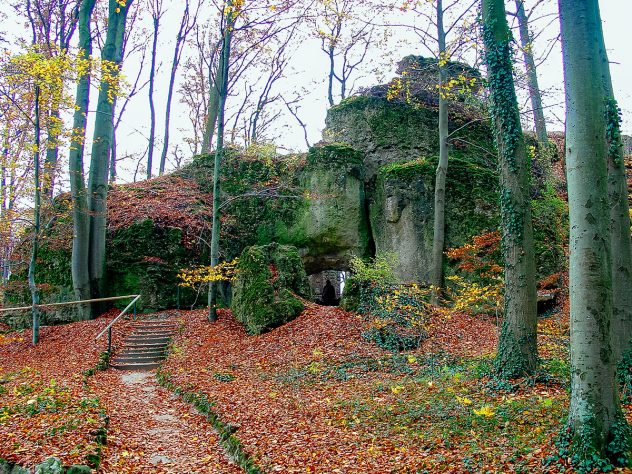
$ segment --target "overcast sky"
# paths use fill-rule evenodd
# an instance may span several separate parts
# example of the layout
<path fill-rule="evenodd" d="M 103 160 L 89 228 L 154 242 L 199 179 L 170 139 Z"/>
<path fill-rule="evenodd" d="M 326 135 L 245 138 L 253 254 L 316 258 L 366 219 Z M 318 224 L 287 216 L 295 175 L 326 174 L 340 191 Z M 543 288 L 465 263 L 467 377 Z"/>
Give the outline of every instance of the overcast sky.
<path fill-rule="evenodd" d="M 302 99 L 300 113 L 302 120 L 307 123 L 310 143 L 316 143 L 320 138 L 327 109 L 325 77 L 327 58 L 320 50 L 318 40 L 306 40 L 297 48 L 285 78 L 278 85 L 278 90 L 289 95 L 305 86 L 306 91 Z M 630 19 L 632 15 L 632 0 L 600 0 L 600 4 L 606 43 L 608 48 L 616 97 L 623 111 L 623 128 L 625 133 L 632 134 L 632 56 L 630 50 Z M 146 88 L 132 99 L 128 107 L 118 134 L 118 156 L 139 155 L 146 149 L 149 124 L 149 110 Z M 162 137 L 163 118 L 173 40 L 178 27 L 182 5 L 179 0 L 164 0 L 168 13 L 164 16 L 159 43 L 159 70 L 155 93 L 158 123 L 158 137 Z M 538 70 L 541 88 L 545 91 L 545 106 L 550 130 L 563 130 L 564 103 L 561 52 L 558 43 Z M 394 64 L 396 60 L 409 54 L 427 54 L 424 50 L 416 45 L 415 37 L 401 29 L 394 33 L 395 39 L 408 39 L 407 44 L 394 41 L 385 50 L 383 45 L 378 45 L 370 51 L 370 56 L 380 67 L 380 78 L 372 73 L 363 73 L 358 79 L 357 86 L 368 86 L 390 79 L 394 74 Z M 276 143 L 286 150 L 304 150 L 306 146 L 303 137 L 303 131 L 292 117 L 287 114 L 278 120 Z M 172 119 L 172 143 L 188 150 L 182 139 L 191 133 L 188 112 L 180 103 L 176 94 Z M 557 22 L 553 22 L 535 45 L 536 54 L 542 53 L 547 47 L 546 41 L 558 34 L 559 28 Z M 135 77 L 139 58 L 131 56 L 124 65 L 124 74 L 130 79 Z M 20 23 L 10 16 L 2 27 L 15 35 L 26 34 L 20 27 Z M 130 162 L 121 167 L 121 177 L 123 181 L 131 180 L 135 166 Z M 542 25 L 550 23 L 550 18 L 544 18 L 540 24 L 533 25 L 536 30 Z M 6 0 L 2 0 L 0 11 L 8 12 Z M 403 22 L 410 19 L 409 13 L 401 13 Z M 556 2 L 550 1 L 549 10 L 554 11 Z M 161 142 L 156 145 L 156 155 L 160 154 Z M 96 91 L 93 91 L 92 105 L 96 104 Z M 507 1 L 508 8 L 513 8 L 513 1 Z M 149 34 L 143 34 L 144 39 L 149 43 Z M 526 0 L 527 8 L 535 0 Z M 523 96 L 522 104 L 527 105 Z M 145 17 L 144 25 L 149 25 Z"/>

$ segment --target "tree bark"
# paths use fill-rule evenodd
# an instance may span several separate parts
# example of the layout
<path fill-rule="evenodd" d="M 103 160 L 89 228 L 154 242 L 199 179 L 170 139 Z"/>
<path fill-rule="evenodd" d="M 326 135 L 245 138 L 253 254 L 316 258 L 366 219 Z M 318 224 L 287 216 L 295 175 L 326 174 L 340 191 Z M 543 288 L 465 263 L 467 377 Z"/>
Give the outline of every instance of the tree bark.
<path fill-rule="evenodd" d="M 610 214 L 608 196 L 608 183 L 606 129 L 604 90 L 602 79 L 603 38 L 597 0 L 559 0 L 566 95 L 566 154 L 570 220 L 570 244 L 571 378 L 571 396 L 568 422 L 572 437 L 572 448 L 578 462 L 585 462 L 587 469 L 601 470 L 608 460 L 615 462 L 622 458 L 627 458 L 629 445 L 621 439 L 629 432 L 621 411 L 615 376 L 616 359 L 612 347 L 613 290 L 612 283 Z"/>
<path fill-rule="evenodd" d="M 180 62 L 182 45 L 185 40 L 188 33 L 192 27 L 189 23 L 190 14 L 189 7 L 189 1 L 187 0 L 185 4 L 185 9 L 181 21 L 180 27 L 177 35 L 172 62 L 165 114 L 165 123 L 163 143 L 159 168 L 159 174 L 162 175 L 165 170 L 167 156 L 169 147 L 170 135 L 170 126 L 171 108 L 176 76 Z M 196 22 L 196 16 L 194 16 L 193 24 Z"/>
<path fill-rule="evenodd" d="M 446 37 L 443 18 L 443 0 L 437 0 L 436 8 L 437 18 L 437 33 L 439 52 L 437 64 L 439 69 L 439 123 L 438 127 L 439 137 L 439 158 L 436 170 L 435 188 L 432 260 L 432 268 L 430 274 L 430 282 L 433 288 L 431 300 L 432 304 L 437 305 L 443 285 L 443 258 L 445 235 L 445 204 L 446 182 L 448 166 L 448 107 L 443 88 L 446 82 L 447 75 L 445 68 L 442 63 L 445 59 L 446 49 Z"/>
<path fill-rule="evenodd" d="M 42 194 L 50 201 L 52 201 L 59 156 L 59 129 L 60 117 L 58 104 L 54 104 L 50 113 L 47 128 L 47 145 L 44 163 L 42 190 Z"/>
<path fill-rule="evenodd" d="M 39 332 L 40 318 L 38 306 L 40 297 L 36 282 L 36 272 L 38 255 L 41 212 L 40 162 L 40 136 L 41 132 L 40 127 L 40 89 L 38 85 L 35 86 L 34 133 L 34 150 L 33 154 L 34 176 L 34 214 L 33 237 L 30 263 L 28 269 L 28 281 L 32 302 L 32 344 L 36 346 L 39 342 Z"/>
<path fill-rule="evenodd" d="M 90 239 L 89 256 L 90 281 L 92 296 L 96 299 L 103 294 L 104 284 L 107 203 L 108 179 L 108 171 L 112 142 L 114 110 L 113 102 L 109 96 L 111 85 L 106 81 L 101 83 L 96 113 L 89 180 Z M 109 61 L 120 67 L 122 60 L 122 54 L 126 17 L 133 0 L 127 0 L 124 7 L 116 0 L 109 0 L 109 18 L 106 39 L 102 52 L 102 60 Z"/>
<path fill-rule="evenodd" d="M 545 150 L 548 143 L 548 138 L 545 119 L 543 110 L 541 94 L 538 81 L 537 70 L 533 54 L 533 40 L 529 31 L 528 20 L 524 6 L 524 0 L 515 0 L 517 11 L 521 46 L 527 77 L 529 94 L 532 108 L 532 112 L 535 126 L 536 136 L 541 149 Z"/>
<path fill-rule="evenodd" d="M 530 164 L 526 152 L 512 72 L 511 36 L 506 19 L 503 0 L 483 0 L 483 33 L 485 45 L 485 61 L 487 65 L 490 90 L 491 108 L 496 130 L 496 141 L 498 146 L 501 193 L 501 212 L 502 242 L 505 272 L 505 290 L 504 319 L 496 361 L 496 369 L 499 376 L 505 378 L 515 378 L 534 373 L 537 367 L 537 307 L 535 275 L 535 263 L 528 180 Z"/>
<path fill-rule="evenodd" d="M 613 349 L 616 361 L 620 361 L 623 355 L 632 351 L 632 242 L 630 230 L 631 225 L 629 212 L 628 189 L 623 147 L 620 124 L 620 113 L 614 94 L 610 72 L 608 56 L 601 28 L 601 20 L 599 23 L 600 31 L 597 38 L 600 55 L 600 62 L 602 69 L 602 78 L 606 108 L 606 138 L 608 149 L 607 167 L 608 173 L 608 190 L 610 214 L 613 305 Z"/>
<path fill-rule="evenodd" d="M 90 298 L 89 248 L 89 224 L 88 203 L 85 185 L 84 168 L 84 148 L 89 100 L 91 75 L 89 70 L 79 78 L 77 87 L 73 125 L 73 132 L 69 154 L 69 166 L 71 195 L 73 219 L 73 236 L 71 266 L 74 293 L 77 300 L 86 300 Z M 88 61 L 92 53 L 91 17 L 96 4 L 96 0 L 82 0 L 79 12 L 79 59 Z M 80 306 L 81 319 L 86 319 L 90 317 L 89 308 Z"/>
<path fill-rule="evenodd" d="M 224 149 L 225 106 L 228 93 L 228 83 L 230 59 L 232 32 L 234 22 L 233 1 L 229 0 L 226 3 L 226 17 L 223 35 L 222 49 L 219 69 L 221 73 L 219 90 L 219 104 L 217 112 L 218 127 L 217 134 L 217 146 L 215 152 L 213 180 L 212 234 L 211 239 L 211 267 L 217 266 L 219 258 L 220 220 L 219 216 L 220 198 L 220 172 Z M 210 282 L 208 302 L 209 306 L 209 322 L 217 321 L 217 282 Z"/>
<path fill-rule="evenodd" d="M 214 78 L 211 70 L 209 73 L 209 99 L 207 117 L 203 137 L 203 141 L 201 149 L 201 154 L 206 154 L 210 153 L 216 126 L 218 119 L 218 113 L 220 102 L 220 89 L 224 87 L 221 81 L 223 80 L 224 74 L 222 70 L 222 60 L 220 59 L 217 70 Z"/>
<path fill-rule="evenodd" d="M 147 171 L 147 179 L 151 179 L 152 175 L 153 159 L 155 139 L 156 121 L 156 117 L 154 99 L 154 92 L 156 65 L 156 59 L 158 35 L 159 31 L 160 17 L 161 13 L 158 6 L 155 6 L 156 10 L 153 14 L 153 38 L 151 54 L 151 62 L 149 74 L 149 87 L 148 92 L 150 111 L 150 130 L 148 150 Z"/>

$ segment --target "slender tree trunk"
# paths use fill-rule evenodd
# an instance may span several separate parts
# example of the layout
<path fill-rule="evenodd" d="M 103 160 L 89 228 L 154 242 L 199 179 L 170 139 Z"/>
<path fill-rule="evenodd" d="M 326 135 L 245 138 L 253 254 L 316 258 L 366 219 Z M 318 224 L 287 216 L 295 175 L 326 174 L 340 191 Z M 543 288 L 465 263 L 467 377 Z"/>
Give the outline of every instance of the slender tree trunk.
<path fill-rule="evenodd" d="M 108 178 L 108 170 L 111 151 L 113 130 L 114 106 L 110 96 L 111 88 L 109 82 L 102 82 L 100 89 L 96 113 L 89 180 L 90 240 L 89 255 L 90 282 L 92 296 L 98 298 L 103 294 L 104 288 L 106 229 Z M 116 0 L 109 0 L 109 19 L 106 39 L 102 52 L 102 59 L 113 63 L 120 67 L 122 60 L 122 54 L 126 17 L 133 0 L 127 0 L 124 7 Z"/>
<path fill-rule="evenodd" d="M 170 122 L 172 101 L 177 71 L 180 63 L 182 46 L 188 35 L 188 32 L 192 29 L 196 22 L 197 16 L 197 11 L 193 18 L 193 22 L 189 23 L 190 14 L 189 5 L 189 1 L 187 0 L 176 39 L 171 67 L 170 77 L 165 114 L 165 124 L 163 142 L 159 170 L 160 175 L 164 174 L 170 139 Z"/>
<path fill-rule="evenodd" d="M 156 73 L 156 59 L 158 35 L 159 31 L 160 11 L 156 11 L 153 20 L 153 38 L 151 56 L 151 61 L 149 83 L 149 88 L 150 122 L 150 129 L 148 155 L 147 168 L 147 180 L 152 177 L 153 158 L 155 139 L 156 121 L 156 117 L 154 99 L 155 71 Z"/>
<path fill-rule="evenodd" d="M 548 138 L 545 119 L 543 110 L 541 94 L 539 86 L 536 66 L 533 54 L 533 40 L 529 31 L 528 20 L 524 6 L 524 0 L 515 0 L 517 11 L 517 17 L 519 26 L 520 40 L 527 77 L 529 94 L 530 98 L 537 139 L 541 149 L 544 150 L 548 143 Z"/>
<path fill-rule="evenodd" d="M 435 188 L 435 197 L 432 256 L 432 268 L 430 274 L 430 282 L 433 288 L 431 303 L 437 306 L 443 284 L 443 258 L 445 235 L 445 202 L 446 182 L 448 166 L 448 108 L 443 88 L 447 81 L 447 76 L 445 68 L 441 63 L 445 60 L 446 48 L 446 35 L 444 29 L 442 0 L 437 0 L 436 8 L 437 16 L 437 34 L 439 50 L 439 58 L 437 63 L 439 70 L 439 146 L 440 152 L 436 171 Z"/>
<path fill-rule="evenodd" d="M 211 240 L 211 267 L 217 266 L 219 259 L 220 221 L 220 178 L 221 164 L 224 152 L 225 106 L 228 93 L 228 84 L 232 31 L 234 24 L 234 14 L 231 0 L 227 0 L 226 5 L 226 20 L 223 35 L 222 50 L 219 69 L 222 74 L 219 83 L 219 105 L 217 114 L 218 120 L 217 143 L 214 162 L 213 185 L 212 233 Z M 217 321 L 217 282 L 211 282 L 209 289 L 209 322 Z"/>
<path fill-rule="evenodd" d="M 73 132 L 69 155 L 69 166 L 73 221 L 73 238 L 71 266 L 74 294 L 77 300 L 83 300 L 90 299 L 89 247 L 89 225 L 88 202 L 85 185 L 84 166 L 84 145 L 85 141 L 91 77 L 89 70 L 80 77 L 77 87 L 73 125 Z M 97 0 L 82 0 L 79 12 L 79 60 L 88 61 L 92 53 L 91 17 Z M 90 316 L 89 307 L 80 306 L 81 319 L 88 319 Z"/>
<path fill-rule="evenodd" d="M 602 58 L 603 40 L 597 0 L 559 0 L 566 95 L 566 153 L 570 222 L 571 395 L 568 424 L 572 434 L 572 449 L 578 461 L 586 463 L 586 470 L 603 468 L 606 458 L 616 463 L 621 459 L 627 459 L 629 446 L 625 438 L 629 430 L 621 411 L 615 376 L 615 355 L 612 349 L 612 324 L 613 306 L 610 216 L 608 197 L 607 146 L 605 138 L 607 129 L 604 95 Z"/>
<path fill-rule="evenodd" d="M 511 36 L 506 19 L 503 0 L 483 0 L 483 31 L 490 88 L 491 107 L 496 129 L 496 139 L 499 155 L 501 198 L 502 243 L 505 269 L 505 292 L 504 319 L 496 362 L 497 374 L 504 378 L 515 378 L 533 373 L 537 367 L 537 310 L 534 249 L 530 205 L 528 177 L 530 164 L 526 153 L 512 72 Z"/>
<path fill-rule="evenodd" d="M 329 63 L 328 86 L 328 97 L 329 105 L 332 106 L 334 105 L 333 88 L 333 84 L 335 76 L 335 58 L 334 56 L 335 52 L 335 48 L 331 45 L 328 50 Z"/>
<path fill-rule="evenodd" d="M 214 79 L 213 76 L 212 71 L 209 72 L 209 98 L 207 118 L 203 137 L 203 141 L 201 149 L 201 154 L 206 154 L 210 153 L 218 117 L 218 113 L 220 102 L 220 90 L 223 86 L 222 82 L 224 75 L 222 69 L 223 65 L 221 58 L 220 59 Z"/>
<path fill-rule="evenodd" d="M 44 163 L 42 186 L 42 194 L 50 201 L 52 201 L 54 190 L 55 180 L 59 157 L 59 131 L 61 118 L 59 112 L 59 105 L 55 104 L 52 108 L 48 122 L 47 129 L 47 145 Z"/>
<path fill-rule="evenodd" d="M 37 287 L 35 275 L 36 271 L 38 255 L 41 212 L 40 162 L 40 88 L 36 84 L 35 89 L 34 150 L 33 156 L 34 174 L 34 214 L 33 237 L 31 256 L 28 271 L 28 280 L 32 301 L 32 344 L 36 346 L 39 342 L 39 332 L 40 318 L 38 306 L 39 302 L 39 290 Z"/>
<path fill-rule="evenodd" d="M 616 361 L 620 361 L 623 355 L 632 351 L 632 245 L 630 229 L 631 224 L 629 210 L 628 189 L 623 147 L 620 124 L 621 120 L 620 113 L 614 94 L 610 72 L 609 62 L 601 28 L 601 20 L 599 22 L 600 31 L 598 35 L 600 58 L 600 62 L 602 69 L 602 78 L 606 108 L 606 137 L 608 148 L 608 190 L 610 214 L 613 304 L 613 349 Z"/>

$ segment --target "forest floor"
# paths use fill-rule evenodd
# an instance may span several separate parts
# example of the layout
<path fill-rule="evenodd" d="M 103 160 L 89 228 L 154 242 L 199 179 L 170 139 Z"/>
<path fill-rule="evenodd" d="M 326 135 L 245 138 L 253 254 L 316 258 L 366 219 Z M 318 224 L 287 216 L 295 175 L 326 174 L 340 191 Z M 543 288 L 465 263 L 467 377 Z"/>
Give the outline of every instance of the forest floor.
<path fill-rule="evenodd" d="M 240 470 L 226 455 L 211 424 L 188 403 L 157 383 L 210 400 L 210 408 L 241 443 L 239 449 L 265 472 L 380 473 L 401 472 L 571 472 L 566 462 L 556 457 L 555 441 L 568 408 L 568 317 L 561 313 L 539 321 L 539 348 L 542 361 L 539 376 L 510 383 L 496 380 L 491 373 L 498 332 L 495 319 L 460 315 L 434 321 L 421 349 L 394 355 L 362 339 L 366 321 L 355 314 L 311 304 L 297 320 L 260 336 L 248 336 L 228 311 L 222 311 L 216 324 L 207 323 L 205 311 L 179 312 L 180 330 L 173 342 L 171 354 L 158 373 L 105 372 L 85 373 L 97 365 L 104 341 L 95 344 L 94 337 L 112 317 L 42 329 L 41 344 L 34 348 L 29 344 L 30 331 L 0 334 L 0 457 L 29 466 L 55 455 L 66 464 L 86 464 L 88 455 L 101 457 L 100 472 L 236 472 Z M 107 445 L 99 447 L 97 433 L 107 428 Z M 119 344 L 129 322 L 115 331 L 115 344 Z"/>

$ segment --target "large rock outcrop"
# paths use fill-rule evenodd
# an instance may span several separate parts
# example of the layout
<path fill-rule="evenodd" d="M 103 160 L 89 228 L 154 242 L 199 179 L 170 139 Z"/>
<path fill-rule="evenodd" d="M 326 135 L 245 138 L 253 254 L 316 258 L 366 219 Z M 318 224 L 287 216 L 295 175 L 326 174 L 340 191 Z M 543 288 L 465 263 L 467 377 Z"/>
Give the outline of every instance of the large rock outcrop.
<path fill-rule="evenodd" d="M 235 318 L 242 323 L 250 334 L 258 334 L 286 323 L 297 317 L 305 307 L 299 297 L 308 298 L 310 294 L 307 278 L 297 248 L 273 243 L 264 246 L 253 246 L 245 249 L 239 260 L 231 307 Z"/>

